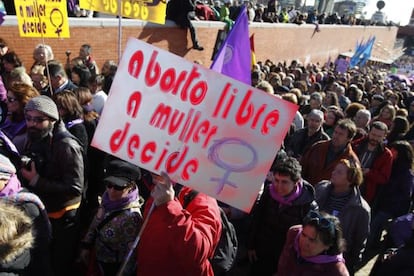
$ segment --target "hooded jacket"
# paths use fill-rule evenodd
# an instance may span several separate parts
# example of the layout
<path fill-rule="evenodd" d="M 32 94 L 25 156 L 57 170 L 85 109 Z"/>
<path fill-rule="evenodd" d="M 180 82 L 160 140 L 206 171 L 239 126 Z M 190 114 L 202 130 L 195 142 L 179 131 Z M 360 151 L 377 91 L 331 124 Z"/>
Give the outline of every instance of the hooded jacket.
<path fill-rule="evenodd" d="M 22 275 L 30 262 L 30 250 L 34 242 L 34 238 L 33 238 L 30 218 L 17 208 L 13 206 L 9 206 L 8 203 L 1 202 L 0 207 L 0 212 L 2 213 L 0 217 L 0 230 L 2 234 L 0 238 L 0 275 Z"/>

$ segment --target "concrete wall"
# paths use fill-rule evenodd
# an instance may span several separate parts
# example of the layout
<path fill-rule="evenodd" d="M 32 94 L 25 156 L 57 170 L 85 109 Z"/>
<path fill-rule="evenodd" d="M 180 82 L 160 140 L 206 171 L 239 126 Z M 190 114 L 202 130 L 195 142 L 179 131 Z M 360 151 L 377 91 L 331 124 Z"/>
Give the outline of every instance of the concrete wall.
<path fill-rule="evenodd" d="M 176 27 L 170 21 L 165 25 L 158 25 L 136 20 L 122 19 L 122 35 L 118 34 L 118 19 L 112 18 L 97 18 L 91 19 L 69 18 L 71 38 L 63 39 L 51 39 L 45 38 L 44 43 L 52 46 L 56 58 L 63 62 L 66 60 L 65 51 L 69 49 L 73 53 L 71 57 L 76 57 L 80 46 L 85 43 L 92 44 L 93 54 L 100 68 L 106 59 L 118 60 L 118 37 L 121 36 L 121 49 L 123 49 L 128 38 L 135 37 L 192 61 L 199 60 L 206 66 L 210 66 L 212 53 L 218 30 L 223 29 L 224 24 L 220 22 L 212 22 L 200 21 L 194 22 L 199 38 L 200 44 L 205 47 L 205 51 L 198 51 L 191 49 L 192 45 L 189 32 Z M 302 62 L 326 62 L 330 56 L 333 60 L 340 53 L 354 50 L 357 40 L 366 39 L 375 34 L 379 46 L 374 48 L 373 56 L 386 59 L 383 49 L 392 49 L 397 33 L 397 27 L 392 27 L 324 25 L 320 25 L 320 32 L 314 32 L 314 25 L 275 24 L 267 23 L 253 23 L 249 26 L 250 34 L 255 34 L 255 49 L 257 60 L 288 61 L 299 58 Z M 42 38 L 20 38 L 18 30 L 16 17 L 7 15 L 6 20 L 0 28 L 0 36 L 8 41 L 12 48 L 18 53 L 27 68 L 31 67 L 33 48 L 38 44 L 43 42 Z"/>

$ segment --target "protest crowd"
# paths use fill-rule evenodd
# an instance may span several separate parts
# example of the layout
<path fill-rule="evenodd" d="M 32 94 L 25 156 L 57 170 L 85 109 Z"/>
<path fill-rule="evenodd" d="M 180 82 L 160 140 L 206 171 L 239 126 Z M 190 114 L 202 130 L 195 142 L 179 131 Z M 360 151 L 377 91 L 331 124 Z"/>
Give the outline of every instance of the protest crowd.
<path fill-rule="evenodd" d="M 294 104 L 299 108 L 267 175 L 256 181 L 263 184 L 250 213 L 246 213 L 190 188 L 173 182 L 167 173 L 156 174 L 92 147 L 91 142 L 100 120 L 118 65 L 114 60 L 107 60 L 100 69 L 94 60 L 92 47 L 86 42 L 80 47 L 78 57 L 61 61 L 54 59 L 53 48 L 41 43 L 33 49 L 33 65 L 22 64 L 18 54 L 20 46 L 10 44 L 0 37 L 0 269 L 2 275 L 143 275 L 353 275 L 373 256 L 378 255 L 370 275 L 414 275 L 414 227 L 413 200 L 414 178 L 414 81 L 391 76 L 388 68 L 369 63 L 343 71 L 337 69 L 337 63 L 303 64 L 299 61 L 259 61 L 251 68 L 251 86 Z M 269 6 L 255 9 L 249 3 L 247 11 L 252 21 L 269 22 L 293 22 L 289 10 L 276 15 L 269 0 Z M 201 7 L 204 19 L 221 19 L 229 29 L 232 25 L 231 0 L 224 3 L 210 3 L 209 10 Z M 316 14 L 304 16 L 297 14 L 294 20 L 327 23 Z M 194 49 L 202 50 L 193 36 Z M 413 65 L 403 61 L 405 68 Z M 218 260 L 220 253 L 225 259 Z"/>

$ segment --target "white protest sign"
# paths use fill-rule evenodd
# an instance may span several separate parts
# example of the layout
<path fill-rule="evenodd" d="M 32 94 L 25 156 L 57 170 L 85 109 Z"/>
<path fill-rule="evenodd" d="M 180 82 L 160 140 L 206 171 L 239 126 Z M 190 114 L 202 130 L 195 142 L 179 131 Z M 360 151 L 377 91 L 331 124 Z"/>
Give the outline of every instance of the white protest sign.
<path fill-rule="evenodd" d="M 93 146 L 148 170 L 158 173 L 165 170 L 174 181 L 193 188 L 249 213 L 267 173 L 297 110 L 297 106 L 172 54 L 131 37 L 128 42 L 117 71 L 100 121 L 92 142 Z"/>

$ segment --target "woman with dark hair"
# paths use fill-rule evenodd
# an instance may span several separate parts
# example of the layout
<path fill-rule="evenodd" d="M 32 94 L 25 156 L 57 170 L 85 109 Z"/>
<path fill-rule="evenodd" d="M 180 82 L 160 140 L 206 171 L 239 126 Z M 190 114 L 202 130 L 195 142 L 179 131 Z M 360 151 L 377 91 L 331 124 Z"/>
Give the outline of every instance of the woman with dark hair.
<path fill-rule="evenodd" d="M 84 87 L 88 88 L 88 81 L 91 76 L 91 72 L 90 71 L 86 65 L 76 65 L 72 68 L 71 73 L 71 81 L 79 87 Z"/>
<path fill-rule="evenodd" d="M 77 138 L 81 142 L 85 153 L 89 144 L 89 140 L 87 132 L 84 124 L 83 123 L 83 110 L 74 93 L 68 90 L 64 90 L 64 91 L 54 94 L 54 100 L 57 106 L 60 117 L 63 121 L 68 131 Z"/>
<path fill-rule="evenodd" d="M 303 275 L 312 276 L 316 275 L 343 276 L 349 275 L 345 265 L 345 261 L 342 254 L 345 248 L 345 242 L 342 236 L 342 231 L 339 220 L 335 217 L 324 213 L 320 213 L 316 211 L 310 211 L 308 215 L 305 217 L 303 225 L 296 225 L 290 228 L 287 234 L 287 239 L 279 261 L 279 265 L 278 276 L 296 276 Z"/>
<path fill-rule="evenodd" d="M 362 198 L 359 187 L 363 180 L 363 175 L 361 167 L 352 161 L 343 158 L 337 165 L 332 173 L 330 180 L 321 181 L 315 188 L 316 200 L 319 206 L 320 210 L 338 217 L 341 223 L 341 228 L 343 229 L 347 246 L 346 252 L 344 253 L 347 267 L 350 273 L 353 274 L 356 266 L 361 259 L 365 246 L 369 231 L 370 219 L 370 208 L 367 202 Z"/>
<path fill-rule="evenodd" d="M 99 118 L 99 114 L 93 109 L 92 102 L 93 97 L 89 89 L 84 87 L 79 87 L 74 90 L 74 93 L 78 101 L 82 108 L 82 116 L 88 135 L 89 142 L 88 145 L 91 142 L 97 126 Z"/>
<path fill-rule="evenodd" d="M 396 141 L 400 140 L 404 140 L 404 138 L 409 129 L 409 124 L 408 120 L 404 117 L 400 116 L 396 116 L 392 123 L 391 128 L 388 134 L 386 139 L 388 144 L 391 144 Z"/>
<path fill-rule="evenodd" d="M 271 183 L 264 186 L 263 193 L 256 203 L 251 213 L 251 224 L 248 235 L 248 255 L 249 259 L 252 264 L 252 269 L 250 275 L 272 275 L 278 271 L 277 263 L 286 240 L 286 234 L 291 226 L 303 223 L 303 219 L 309 211 L 317 209 L 317 205 L 314 199 L 314 189 L 308 182 L 302 179 L 301 174 L 302 167 L 294 157 L 289 157 L 273 166 L 269 175 Z"/>
<path fill-rule="evenodd" d="M 74 92 L 83 110 L 82 118 L 87 132 L 88 138 L 87 160 L 88 162 L 88 188 L 86 192 L 86 199 L 87 203 L 85 208 L 86 214 L 86 219 L 93 215 L 99 205 L 98 198 L 104 192 L 105 188 L 102 184 L 102 180 L 104 175 L 104 163 L 106 159 L 106 153 L 94 147 L 90 146 L 93 137 L 99 120 L 99 114 L 93 110 L 92 101 L 92 94 L 88 88 L 80 87 L 74 90 Z"/>
<path fill-rule="evenodd" d="M 342 119 L 344 119 L 344 115 L 342 111 L 338 109 L 329 109 L 329 107 L 326 116 L 325 121 L 323 125 L 323 130 L 324 130 L 326 134 L 328 134 L 330 138 L 332 138 L 333 132 L 337 122 Z"/>
<path fill-rule="evenodd" d="M 377 210 L 374 214 L 371 225 L 371 231 L 369 236 L 368 245 L 375 247 L 380 241 L 382 231 L 389 219 L 398 217 L 408 213 L 412 203 L 412 195 L 414 187 L 413 163 L 414 159 L 414 153 L 410 144 L 406 141 L 396 141 L 389 146 L 389 147 L 393 155 L 393 162 L 390 180 L 384 187 L 378 199 Z"/>

